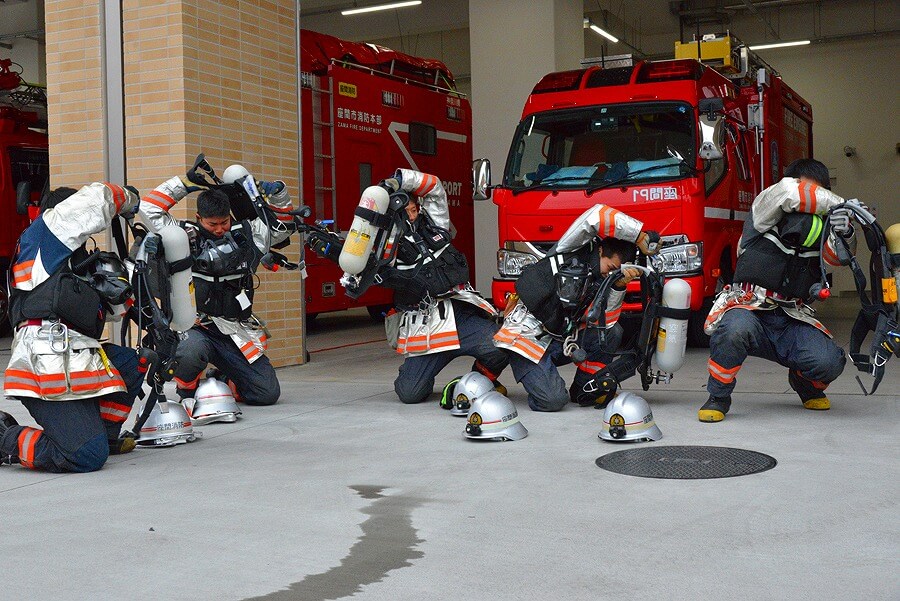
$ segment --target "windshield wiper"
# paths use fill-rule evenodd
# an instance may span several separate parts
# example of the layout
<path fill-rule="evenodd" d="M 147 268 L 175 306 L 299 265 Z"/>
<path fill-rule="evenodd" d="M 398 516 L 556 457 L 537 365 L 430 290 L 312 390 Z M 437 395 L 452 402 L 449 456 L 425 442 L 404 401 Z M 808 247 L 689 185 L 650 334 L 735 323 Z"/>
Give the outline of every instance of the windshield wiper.
<path fill-rule="evenodd" d="M 527 186 L 511 188 L 514 195 L 521 192 L 543 189 L 552 189 L 557 182 L 563 182 L 576 180 L 579 181 L 588 181 L 592 178 L 588 176 L 581 175 L 579 176 L 567 176 L 555 178 L 545 183 L 546 177 L 533 181 L 531 185 Z"/>
<path fill-rule="evenodd" d="M 591 194 L 602 189 L 608 188 L 628 181 L 635 176 L 663 168 L 679 167 L 684 166 L 690 172 L 696 171 L 682 159 L 680 162 L 676 163 L 661 164 L 655 165 L 627 173 L 626 175 L 614 180 L 597 185 L 586 189 L 586 194 Z"/>

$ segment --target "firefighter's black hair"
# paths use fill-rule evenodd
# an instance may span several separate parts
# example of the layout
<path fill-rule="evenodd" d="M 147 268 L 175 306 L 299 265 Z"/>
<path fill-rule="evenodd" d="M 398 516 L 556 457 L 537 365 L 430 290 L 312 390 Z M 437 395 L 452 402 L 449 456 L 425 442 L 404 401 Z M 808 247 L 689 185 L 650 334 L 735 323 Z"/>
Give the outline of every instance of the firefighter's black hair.
<path fill-rule="evenodd" d="M 607 237 L 602 240 L 600 244 L 600 253 L 602 257 L 611 258 L 618 255 L 622 263 L 631 263 L 635 261 L 636 257 L 637 248 L 634 243 L 612 237 Z"/>
<path fill-rule="evenodd" d="M 42 212 L 55 207 L 64 200 L 68 198 L 77 192 L 76 189 L 69 187 L 60 187 L 41 197 L 39 205 L 41 213 Z"/>
<path fill-rule="evenodd" d="M 231 211 L 229 196 L 224 191 L 213 189 L 209 189 L 200 193 L 197 198 L 197 213 L 202 218 L 222 218 L 230 215 Z"/>
<path fill-rule="evenodd" d="M 787 177 L 799 178 L 803 177 L 814 181 L 820 186 L 830 190 L 830 176 L 827 167 L 821 162 L 814 159 L 797 159 L 787 166 L 784 171 L 784 176 Z"/>

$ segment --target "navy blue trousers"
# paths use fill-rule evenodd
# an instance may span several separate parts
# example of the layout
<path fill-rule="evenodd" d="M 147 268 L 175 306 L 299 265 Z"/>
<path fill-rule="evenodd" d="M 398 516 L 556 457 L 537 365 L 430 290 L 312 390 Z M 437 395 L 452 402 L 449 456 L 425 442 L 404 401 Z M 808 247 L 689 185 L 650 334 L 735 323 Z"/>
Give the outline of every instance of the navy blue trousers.
<path fill-rule="evenodd" d="M 136 351 L 132 349 L 106 343 L 103 347 L 110 361 L 120 373 L 128 390 L 93 398 L 64 401 L 53 401 L 24 397 L 16 397 L 28 410 L 41 429 L 22 426 L 10 427 L 0 441 L 0 452 L 18 458 L 26 467 L 49 472 L 87 472 L 99 470 L 106 462 L 109 452 L 109 440 L 117 438 L 143 383 L 143 375 L 138 372 Z"/>

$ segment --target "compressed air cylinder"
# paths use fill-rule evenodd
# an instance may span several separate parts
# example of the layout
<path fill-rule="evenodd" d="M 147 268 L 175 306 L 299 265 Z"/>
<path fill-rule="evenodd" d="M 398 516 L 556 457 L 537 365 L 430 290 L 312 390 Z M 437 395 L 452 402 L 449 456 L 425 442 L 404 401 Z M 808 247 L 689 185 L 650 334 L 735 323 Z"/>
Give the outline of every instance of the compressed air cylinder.
<path fill-rule="evenodd" d="M 357 214 L 353 221 L 339 257 L 339 265 L 347 274 L 358 275 L 365 269 L 374 245 L 378 228 L 367 219 Z M 389 194 L 385 189 L 379 186 L 370 186 L 364 190 L 358 206 L 382 214 L 386 213 L 389 203 Z"/>
<path fill-rule="evenodd" d="M 174 331 L 183 332 L 188 330 L 195 324 L 196 312 L 192 290 L 192 272 L 189 267 L 170 275 L 170 303 L 172 308 L 171 327 Z M 188 257 L 190 252 L 188 236 L 184 229 L 173 223 L 163 226 L 158 232 L 164 249 L 166 260 L 169 264 Z"/>
<path fill-rule="evenodd" d="M 668 317 L 660 317 L 655 358 L 657 366 L 660 370 L 672 374 L 684 364 L 688 329 L 688 320 Z M 689 309 L 691 301 L 691 286 L 681 278 L 674 278 L 664 284 L 662 306 L 675 309 Z"/>
<path fill-rule="evenodd" d="M 250 175 L 247 169 L 241 165 L 237 164 L 234 164 L 225 169 L 222 176 L 222 181 L 226 184 L 231 184 L 246 176 Z"/>
<path fill-rule="evenodd" d="M 898 302 L 898 291 L 900 291 L 900 222 L 890 226 L 885 232 L 887 248 L 892 260 L 892 269 L 894 278 L 893 291 L 893 302 Z M 885 293 L 886 298 L 890 293 L 888 289 Z"/>

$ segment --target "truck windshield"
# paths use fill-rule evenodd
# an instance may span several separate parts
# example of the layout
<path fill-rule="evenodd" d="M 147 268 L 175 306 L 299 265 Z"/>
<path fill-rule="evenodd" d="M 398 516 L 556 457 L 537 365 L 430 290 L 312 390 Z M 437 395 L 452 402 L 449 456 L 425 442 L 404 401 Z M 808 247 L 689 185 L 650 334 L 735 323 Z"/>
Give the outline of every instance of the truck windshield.
<path fill-rule="evenodd" d="M 519 124 L 506 168 L 504 184 L 514 190 L 541 189 L 582 189 L 599 187 L 616 182 L 635 183 L 683 178 L 693 172 L 695 155 L 693 110 L 687 103 L 665 103 L 613 105 L 551 111 L 528 116 Z"/>

